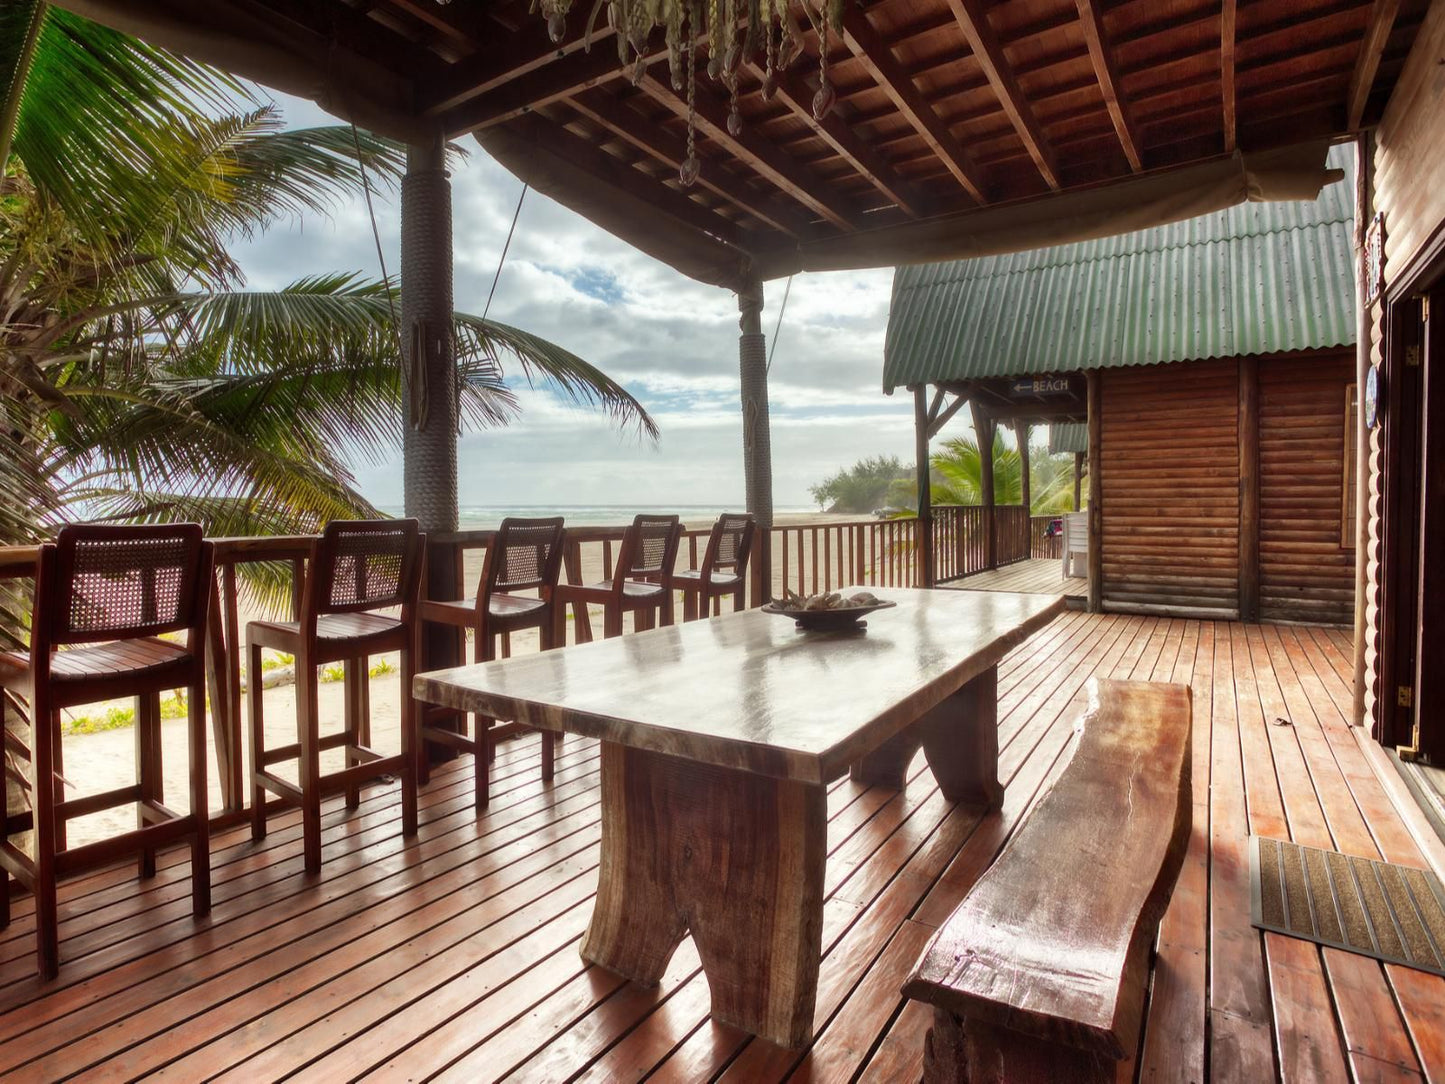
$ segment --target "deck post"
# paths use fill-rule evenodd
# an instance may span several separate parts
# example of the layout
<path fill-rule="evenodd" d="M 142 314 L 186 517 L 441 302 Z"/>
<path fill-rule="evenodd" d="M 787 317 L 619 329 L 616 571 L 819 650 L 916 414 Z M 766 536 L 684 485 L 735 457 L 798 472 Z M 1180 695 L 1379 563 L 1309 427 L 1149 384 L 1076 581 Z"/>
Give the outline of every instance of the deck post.
<path fill-rule="evenodd" d="M 457 454 L 457 395 L 452 337 L 453 287 L 451 193 L 441 136 L 428 144 L 409 146 L 401 194 L 401 325 L 399 332 L 403 369 L 402 391 L 405 510 L 430 535 L 458 529 Z M 425 590 L 431 599 L 454 599 L 462 597 L 451 546 L 429 544 Z M 422 636 L 420 670 L 456 665 L 463 661 L 461 641 L 453 630 L 434 625 Z"/>
<path fill-rule="evenodd" d="M 1018 446 L 1021 471 L 1021 502 L 1026 512 L 1026 518 L 1031 515 L 1031 487 L 1029 441 L 1031 426 L 1027 419 L 1015 419 L 1013 425 Z"/>
<path fill-rule="evenodd" d="M 758 541 L 756 554 L 753 605 L 761 605 L 771 599 L 773 506 L 766 345 L 766 339 L 761 329 L 761 313 L 764 301 L 762 281 L 752 281 L 739 290 L 740 331 L 739 346 L 741 405 L 743 420 L 745 486 L 747 510 L 754 517 Z"/>
<path fill-rule="evenodd" d="M 994 478 L 993 444 L 996 424 L 986 413 L 975 398 L 970 404 L 980 461 L 980 494 L 983 506 L 984 534 L 984 553 L 983 568 L 988 571 L 997 567 L 996 514 L 996 500 Z"/>
<path fill-rule="evenodd" d="M 1370 639 L 1369 602 L 1373 587 L 1370 574 L 1371 511 L 1370 488 L 1370 432 L 1362 399 L 1372 361 L 1374 322 L 1364 270 L 1366 237 L 1374 198 L 1374 160 L 1372 135 L 1369 131 L 1360 133 L 1356 142 L 1356 192 L 1354 241 L 1359 299 L 1357 306 L 1356 403 L 1356 488 L 1354 628 L 1352 723 L 1359 727 L 1366 724 L 1367 643 Z"/>
<path fill-rule="evenodd" d="M 1097 370 L 1090 370 L 1087 374 L 1088 459 L 1090 475 L 1090 496 L 1087 537 L 1087 608 L 1090 613 L 1102 612 L 1102 545 L 1103 521 L 1101 471 L 1102 382 L 1101 375 Z"/>
<path fill-rule="evenodd" d="M 1081 486 L 1083 471 L 1084 452 L 1074 452 L 1073 479 L 1073 510 L 1077 512 L 1081 509 Z"/>
<path fill-rule="evenodd" d="M 919 384 L 914 388 L 915 452 L 916 457 L 918 550 L 920 562 L 919 577 L 921 587 L 934 587 L 936 580 L 935 555 L 929 462 L 929 426 L 927 388 L 926 384 Z"/>
<path fill-rule="evenodd" d="M 1239 362 L 1238 391 L 1239 491 L 1238 594 L 1239 619 L 1246 622 L 1256 622 L 1259 616 L 1260 574 L 1260 511 L 1259 380 L 1257 358 L 1247 357 Z"/>

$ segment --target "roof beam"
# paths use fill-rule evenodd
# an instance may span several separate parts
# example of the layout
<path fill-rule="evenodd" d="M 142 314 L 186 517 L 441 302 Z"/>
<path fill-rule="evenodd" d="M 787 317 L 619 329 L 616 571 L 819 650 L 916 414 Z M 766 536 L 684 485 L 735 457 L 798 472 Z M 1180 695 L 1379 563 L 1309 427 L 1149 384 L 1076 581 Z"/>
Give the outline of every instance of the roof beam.
<path fill-rule="evenodd" d="M 1235 151 L 1237 134 L 1236 97 L 1236 0 L 1223 0 L 1221 16 L 1221 33 L 1220 62 L 1224 151 L 1231 152 Z"/>
<path fill-rule="evenodd" d="M 858 212 L 832 196 L 818 194 L 827 190 L 827 185 L 773 145 L 745 126 L 739 136 L 733 136 L 727 129 L 725 112 L 720 102 L 699 85 L 695 103 L 696 128 L 713 142 L 722 146 L 783 191 L 839 229 L 852 233 Z M 688 115 L 688 103 L 667 82 L 648 73 L 637 86 L 684 121 Z"/>
<path fill-rule="evenodd" d="M 1360 128 L 1381 58 L 1398 12 L 1399 0 L 1375 0 L 1371 8 L 1370 19 L 1350 82 L 1347 101 L 1348 129 L 1355 130 Z"/>
<path fill-rule="evenodd" d="M 644 117 L 604 91 L 596 90 L 568 99 L 567 104 L 589 120 L 674 170 L 679 169 L 686 155 L 685 141 L 669 134 L 659 126 L 648 124 Z M 795 238 L 805 238 L 816 233 L 813 224 L 790 206 L 780 207 L 777 200 L 760 198 L 734 179 L 704 164 L 696 183 L 769 226 Z"/>
<path fill-rule="evenodd" d="M 1142 171 L 1142 161 L 1138 147 L 1137 127 L 1134 122 L 1129 104 L 1119 93 L 1119 77 L 1097 2 L 1093 0 L 1076 0 L 1080 21 L 1103 98 L 1125 154 L 1133 171 Z"/>
<path fill-rule="evenodd" d="M 971 197 L 979 203 L 987 203 L 981 175 L 976 165 L 968 157 L 959 143 L 929 104 L 860 9 L 850 4 L 845 9 L 843 24 L 843 39 L 848 48 Z"/>
<path fill-rule="evenodd" d="M 610 48 L 576 53 L 507 81 L 489 93 L 442 113 L 440 117 L 441 126 L 450 138 L 510 120 L 546 105 L 568 98 L 605 83 L 623 74 L 616 55 Z M 667 55 L 659 34 L 649 39 L 644 64 L 651 65 Z M 635 61 L 629 61 L 628 71 Z"/>
<path fill-rule="evenodd" d="M 428 116 L 442 114 L 516 79 L 583 50 L 583 36 L 579 34 L 560 43 L 552 42 L 547 32 L 545 20 L 539 18 L 528 21 L 516 31 L 509 31 L 499 25 L 488 40 L 480 42 L 476 53 L 445 68 L 434 77 L 419 84 L 417 95 L 420 112 Z M 613 31 L 604 24 L 594 34 L 594 45 L 602 44 L 600 51 L 615 58 L 615 47 L 610 40 Z"/>
<path fill-rule="evenodd" d="M 1049 187 L 1055 190 L 1060 188 L 1056 159 L 1027 97 L 1020 86 L 996 34 L 988 21 L 980 0 L 947 0 L 948 6 L 1006 114 Z"/>
<path fill-rule="evenodd" d="M 930 213 L 924 198 L 907 182 L 872 148 L 857 135 L 854 129 L 839 117 L 836 107 L 820 121 L 814 117 L 812 106 L 813 90 L 796 72 L 773 73 L 776 81 L 776 96 L 798 116 L 811 126 L 824 141 L 889 200 L 914 218 L 923 217 Z M 751 66 L 758 71 L 755 61 Z"/>

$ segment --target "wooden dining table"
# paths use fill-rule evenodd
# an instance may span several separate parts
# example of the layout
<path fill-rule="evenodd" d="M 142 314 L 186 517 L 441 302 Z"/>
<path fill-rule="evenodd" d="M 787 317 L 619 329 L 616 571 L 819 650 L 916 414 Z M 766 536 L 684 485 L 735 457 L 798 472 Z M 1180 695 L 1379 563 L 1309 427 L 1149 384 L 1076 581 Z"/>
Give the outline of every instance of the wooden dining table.
<path fill-rule="evenodd" d="M 1003 655 L 1053 618 L 1063 606 L 1063 598 L 1009 593 L 870 588 L 897 606 L 870 614 L 864 628 L 829 632 L 802 631 L 792 620 L 755 609 L 527 656 L 419 674 L 413 692 L 421 701 L 601 740 L 602 859 L 595 908 L 580 948 L 585 959 L 644 985 L 657 985 L 674 950 L 690 931 L 709 983 L 714 1018 L 786 1046 L 798 1047 L 812 1036 L 822 934 L 827 785 L 845 773 L 866 784 L 900 788 L 920 746 L 945 798 L 987 807 L 998 804 L 997 665 Z"/>

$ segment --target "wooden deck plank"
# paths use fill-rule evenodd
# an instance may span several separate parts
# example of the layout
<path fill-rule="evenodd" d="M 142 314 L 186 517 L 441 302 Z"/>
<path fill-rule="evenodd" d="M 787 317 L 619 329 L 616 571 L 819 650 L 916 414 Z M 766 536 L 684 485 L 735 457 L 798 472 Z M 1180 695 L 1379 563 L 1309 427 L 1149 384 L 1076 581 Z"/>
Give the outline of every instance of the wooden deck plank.
<path fill-rule="evenodd" d="M 1060 558 L 1031 558 L 994 569 L 972 574 L 940 585 L 947 588 L 963 590 L 1020 592 L 1083 597 L 1087 594 L 1087 580 L 1080 577 L 1064 577 Z"/>
<path fill-rule="evenodd" d="M 300 1079 L 619 1080 L 917 1079 L 929 1013 L 900 999 L 897 988 L 932 933 L 1005 844 L 1056 770 L 1090 675 L 1189 682 L 1194 694 L 1194 832 L 1175 896 L 1161 926 L 1137 1080 L 1445 1081 L 1445 979 L 1251 928 L 1244 842 L 1252 830 L 1424 866 L 1421 844 L 1348 725 L 1349 650 L 1337 630 L 1068 612 L 1000 663 L 1000 773 L 1007 783 L 1003 808 L 982 818 L 944 802 L 919 757 L 901 794 L 840 781 L 830 789 L 825 948 L 815 1040 L 806 1051 L 782 1051 L 708 1019 L 708 991 L 690 940 L 679 949 L 659 989 L 641 990 L 581 961 L 576 948 L 596 884 L 597 746 L 569 739 L 552 785 L 540 783 L 535 734 L 499 750 L 492 809 L 479 818 L 471 808 L 468 762 L 444 765 L 423 793 L 422 836 L 411 844 L 400 837 L 396 787 L 367 789 L 359 811 L 326 805 L 327 861 L 319 878 L 301 877 L 298 817 L 279 813 L 264 844 L 252 844 L 244 828 L 213 839 L 217 910 L 202 924 L 189 918 L 184 849 L 163 853 L 157 878 L 136 882 L 133 863 L 66 882 L 61 891 L 64 970 L 53 984 L 33 978 L 33 907 L 18 897 L 0 941 L 0 1075 L 17 1080 L 231 1077 Z"/>

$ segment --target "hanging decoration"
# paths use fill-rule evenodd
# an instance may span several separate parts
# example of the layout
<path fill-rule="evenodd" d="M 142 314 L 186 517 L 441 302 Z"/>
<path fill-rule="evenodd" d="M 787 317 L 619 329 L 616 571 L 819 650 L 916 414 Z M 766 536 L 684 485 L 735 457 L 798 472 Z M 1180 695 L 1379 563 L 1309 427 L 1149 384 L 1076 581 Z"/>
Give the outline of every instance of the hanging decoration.
<path fill-rule="evenodd" d="M 696 151 L 696 49 L 704 43 L 708 56 L 705 75 L 728 91 L 727 131 L 734 137 L 742 135 L 743 119 L 738 107 L 740 69 L 745 62 L 757 62 L 762 68 L 762 98 L 772 100 L 780 77 L 805 52 L 803 35 L 792 15 L 789 0 L 594 0 L 584 33 L 584 47 L 590 49 L 598 21 L 605 9 L 608 27 L 615 32 L 620 65 L 631 65 L 630 75 L 634 85 L 641 83 L 649 65 L 648 39 L 655 28 L 663 28 L 672 88 L 687 99 L 687 154 L 679 170 L 679 182 L 686 188 L 695 183 L 702 170 Z M 819 122 L 829 115 L 837 101 L 829 76 L 828 59 L 832 36 L 842 23 L 843 0 L 803 0 L 802 8 L 819 40 L 819 87 L 812 100 L 812 113 Z M 574 0 L 533 0 L 533 10 L 545 17 L 550 40 L 560 43 L 566 35 L 566 22 Z"/>

